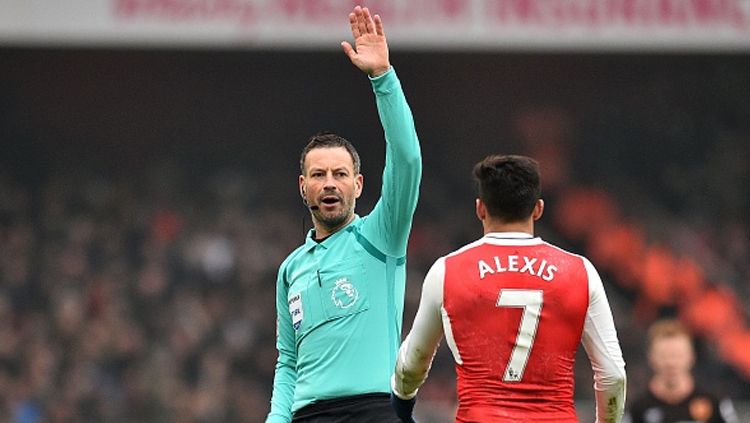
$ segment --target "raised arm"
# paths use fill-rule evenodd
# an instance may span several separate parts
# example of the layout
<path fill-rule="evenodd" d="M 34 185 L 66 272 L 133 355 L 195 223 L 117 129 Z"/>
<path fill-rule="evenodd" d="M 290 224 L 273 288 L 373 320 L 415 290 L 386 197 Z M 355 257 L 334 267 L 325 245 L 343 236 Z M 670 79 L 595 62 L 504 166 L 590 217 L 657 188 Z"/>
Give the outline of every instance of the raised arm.
<path fill-rule="evenodd" d="M 373 78 L 377 77 L 385 73 L 390 68 L 388 48 L 384 32 L 382 21 L 379 15 L 371 16 L 369 9 L 356 6 L 353 11 L 349 15 L 349 20 L 353 37 L 355 42 L 355 48 L 345 40 L 341 44 L 343 49 L 354 65 Z"/>
<path fill-rule="evenodd" d="M 372 16 L 367 8 L 356 7 L 349 17 L 350 24 L 355 43 L 354 48 L 347 42 L 342 42 L 342 47 L 354 65 L 370 76 L 376 99 L 380 120 L 383 127 L 386 141 L 386 155 L 382 181 L 381 196 L 362 228 L 363 235 L 378 249 L 389 256 L 404 257 L 412 220 L 418 198 L 422 167 L 420 149 L 412 114 L 403 92 L 400 82 L 389 62 L 389 53 L 382 21 L 378 15 Z"/>

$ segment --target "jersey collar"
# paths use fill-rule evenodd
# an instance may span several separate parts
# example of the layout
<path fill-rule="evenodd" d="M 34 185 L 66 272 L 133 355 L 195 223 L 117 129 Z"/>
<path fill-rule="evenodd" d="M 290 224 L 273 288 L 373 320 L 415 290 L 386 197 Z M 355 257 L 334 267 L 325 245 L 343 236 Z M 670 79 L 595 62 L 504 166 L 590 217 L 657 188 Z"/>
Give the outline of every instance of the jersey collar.
<path fill-rule="evenodd" d="M 314 234 L 314 228 L 309 230 L 305 239 L 305 250 L 309 251 L 317 247 L 327 249 L 335 239 L 341 237 L 343 233 L 351 231 L 354 227 L 353 224 L 361 218 L 356 214 L 355 215 L 351 222 L 337 231 L 327 237 L 327 238 L 320 242 L 318 242 L 313 238 Z"/>
<path fill-rule="evenodd" d="M 491 232 L 484 235 L 483 239 L 491 243 L 501 245 L 533 245 L 542 243 L 541 237 L 536 237 L 530 234 L 522 232 Z"/>

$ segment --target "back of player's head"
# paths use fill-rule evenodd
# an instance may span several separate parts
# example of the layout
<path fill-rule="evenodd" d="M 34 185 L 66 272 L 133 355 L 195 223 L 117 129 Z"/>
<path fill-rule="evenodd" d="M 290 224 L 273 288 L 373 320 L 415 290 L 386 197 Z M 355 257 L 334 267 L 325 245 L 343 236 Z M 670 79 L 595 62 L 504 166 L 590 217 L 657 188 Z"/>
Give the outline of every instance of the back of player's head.
<path fill-rule="evenodd" d="M 342 147 L 346 149 L 352 158 L 354 174 L 359 174 L 361 165 L 360 158 L 354 146 L 349 141 L 342 137 L 331 132 L 321 131 L 310 137 L 308 143 L 302 151 L 300 158 L 300 171 L 303 176 L 305 173 L 305 160 L 307 155 L 311 150 L 319 148 L 329 148 Z"/>
<path fill-rule="evenodd" d="M 686 327 L 678 320 L 674 319 L 663 319 L 654 323 L 649 327 L 647 335 L 648 347 L 650 350 L 654 343 L 660 340 L 683 337 L 692 342 L 692 338 L 690 333 Z"/>
<path fill-rule="evenodd" d="M 517 222 L 525 220 L 531 216 L 537 201 L 541 198 L 541 188 L 538 162 L 530 157 L 514 155 L 491 155 L 476 164 L 473 171 L 479 197 L 485 205 L 490 216 L 506 222 Z"/>

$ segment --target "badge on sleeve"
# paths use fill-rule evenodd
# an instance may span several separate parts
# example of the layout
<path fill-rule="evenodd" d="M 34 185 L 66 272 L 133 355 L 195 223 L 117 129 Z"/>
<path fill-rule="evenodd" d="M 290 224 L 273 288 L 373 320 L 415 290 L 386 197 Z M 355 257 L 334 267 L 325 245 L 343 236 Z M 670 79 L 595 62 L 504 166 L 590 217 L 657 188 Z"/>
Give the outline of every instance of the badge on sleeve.
<path fill-rule="evenodd" d="M 299 293 L 289 297 L 288 303 L 289 305 L 289 310 L 292 320 L 292 325 L 294 330 L 297 331 L 302 323 L 303 317 L 303 310 L 301 298 L 301 294 Z"/>

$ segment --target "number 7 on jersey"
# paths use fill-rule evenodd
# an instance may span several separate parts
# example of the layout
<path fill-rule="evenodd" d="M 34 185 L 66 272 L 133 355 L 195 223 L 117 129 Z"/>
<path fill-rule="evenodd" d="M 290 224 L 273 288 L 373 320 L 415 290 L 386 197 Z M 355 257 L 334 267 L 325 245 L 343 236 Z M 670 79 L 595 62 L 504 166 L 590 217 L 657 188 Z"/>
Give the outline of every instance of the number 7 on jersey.
<path fill-rule="evenodd" d="M 515 343 L 503 376 L 503 381 L 508 382 L 520 382 L 522 378 L 534 341 L 543 303 L 543 291 L 539 290 L 509 289 L 501 289 L 496 304 L 497 307 L 506 307 L 523 308 L 522 316 L 520 321 Z"/>

